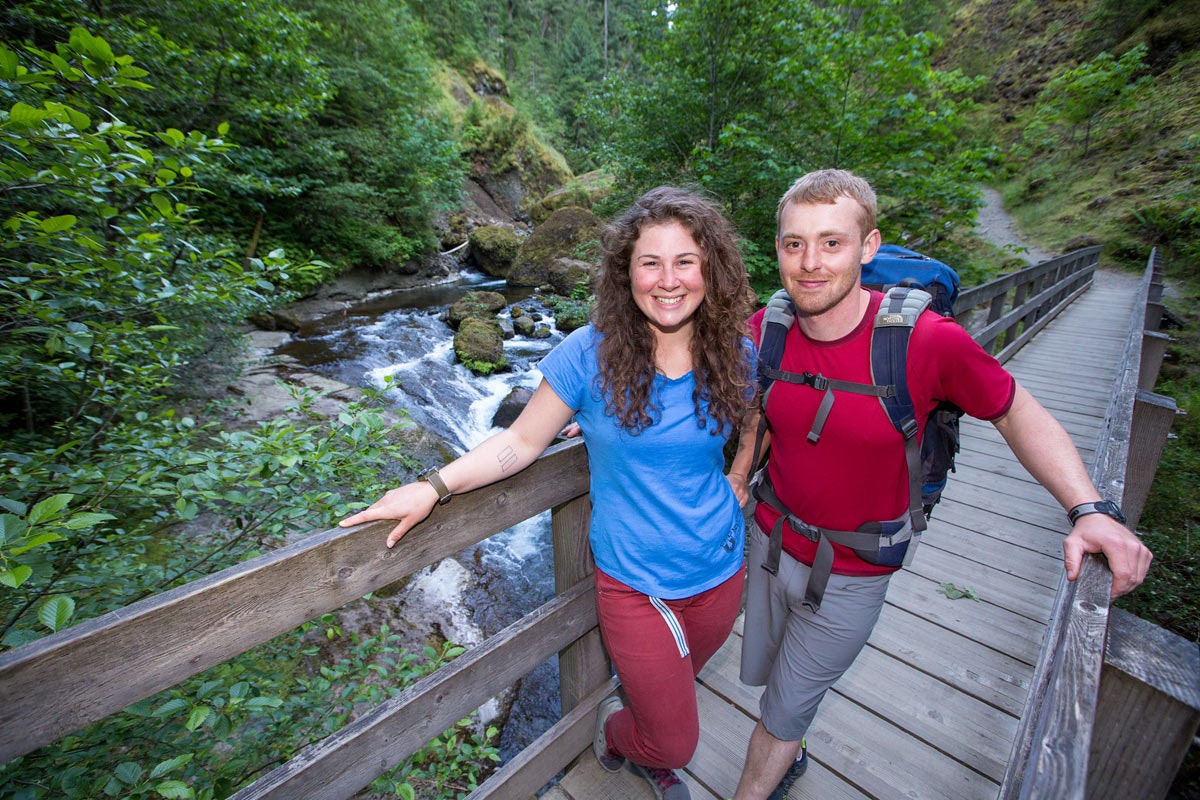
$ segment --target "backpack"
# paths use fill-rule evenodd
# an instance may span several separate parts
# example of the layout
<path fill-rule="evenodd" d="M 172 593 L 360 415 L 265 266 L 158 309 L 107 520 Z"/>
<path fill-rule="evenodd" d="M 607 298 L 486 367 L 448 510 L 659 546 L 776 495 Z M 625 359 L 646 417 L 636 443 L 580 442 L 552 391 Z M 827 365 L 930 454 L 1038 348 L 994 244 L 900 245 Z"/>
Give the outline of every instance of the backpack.
<path fill-rule="evenodd" d="M 954 305 L 958 298 L 960 283 L 957 272 L 944 263 L 898 245 L 884 244 L 879 247 L 874 259 L 863 265 L 861 280 L 864 286 L 885 292 L 894 285 L 907 285 L 923 289 L 932 296 L 932 310 L 944 316 L 953 316 Z"/>
<path fill-rule="evenodd" d="M 765 410 L 771 387 L 777 381 L 807 385 L 826 393 L 807 439 L 815 445 L 834 401 L 833 390 L 878 396 L 888 418 L 904 438 L 910 490 L 908 520 L 865 523 L 858 531 L 850 532 L 818 528 L 794 517 L 775 496 L 765 465 L 752 480 L 755 498 L 774 507 L 781 515 L 769 543 L 765 569 L 776 573 L 782 541 L 782 523 L 787 520 L 794 530 L 819 544 L 803 603 L 817 612 L 833 559 L 831 542 L 848 546 L 869 563 L 898 567 L 909 562 L 952 470 L 959 443 L 959 419 L 963 412 L 951 403 L 942 402 L 930 413 L 919 450 L 916 439 L 918 425 L 907 385 L 906 368 L 908 341 L 917 319 L 934 302 L 932 293 L 909 285 L 897 285 L 888 289 L 875 317 L 871 345 L 871 385 L 826 378 L 819 374 L 786 372 L 780 369 L 787 331 L 794 321 L 795 309 L 785 290 L 779 290 L 769 301 L 763 318 L 757 370 L 762 410 L 753 453 L 753 466 L 757 468 L 767 424 Z M 957 297 L 957 275 L 944 297 Z"/>

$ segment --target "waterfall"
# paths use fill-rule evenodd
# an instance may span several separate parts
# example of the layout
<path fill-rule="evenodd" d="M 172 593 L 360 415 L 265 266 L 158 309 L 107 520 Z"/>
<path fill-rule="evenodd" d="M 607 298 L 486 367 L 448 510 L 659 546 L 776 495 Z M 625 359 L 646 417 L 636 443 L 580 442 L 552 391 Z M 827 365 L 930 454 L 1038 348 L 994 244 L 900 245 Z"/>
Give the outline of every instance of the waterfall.
<path fill-rule="evenodd" d="M 498 431 L 491 422 L 501 402 L 514 387 L 536 388 L 542 378 L 535 364 L 564 337 L 553 325 L 553 317 L 525 290 L 510 291 L 506 283 L 475 274 L 449 284 L 396 293 L 354 307 L 344 315 L 326 318 L 282 348 L 308 368 L 353 386 L 369 386 L 383 391 L 386 398 L 418 425 L 441 438 L 460 455 Z M 488 539 L 459 555 L 458 560 L 471 574 L 473 579 L 458 599 L 479 631 L 488 637 L 551 598 L 554 593 L 549 511 Z M 466 292 L 483 289 L 504 293 L 510 307 L 514 302 L 541 312 L 539 324 L 551 326 L 551 337 L 543 339 L 516 336 L 503 344 L 510 371 L 485 377 L 476 376 L 456 361 L 452 346 L 453 332 L 443 319 L 445 310 Z M 557 665 L 553 658 L 525 679 L 504 730 L 500 753 L 505 760 L 559 719 Z"/>

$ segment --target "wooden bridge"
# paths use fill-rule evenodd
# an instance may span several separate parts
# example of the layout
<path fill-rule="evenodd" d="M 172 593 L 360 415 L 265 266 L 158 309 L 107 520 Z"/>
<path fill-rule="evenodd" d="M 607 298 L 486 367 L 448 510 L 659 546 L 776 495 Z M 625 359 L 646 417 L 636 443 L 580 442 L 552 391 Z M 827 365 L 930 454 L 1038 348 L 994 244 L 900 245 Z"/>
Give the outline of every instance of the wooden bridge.
<path fill-rule="evenodd" d="M 1194 646 L 1136 618 L 1108 611 L 1109 575 L 1101 559 L 1089 558 L 1077 583 L 1062 580 L 1061 540 L 1068 526 L 1061 508 L 1020 467 L 991 425 L 964 420 L 964 439 L 955 474 L 912 566 L 894 576 L 884 612 L 866 650 L 824 701 L 808 737 L 812 766 L 792 790 L 791 798 L 1161 798 L 1200 721 L 1200 665 Z M 560 661 L 562 720 L 487 780 L 470 798 L 528 798 L 547 786 L 551 800 L 650 798 L 649 786 L 628 772 L 605 774 L 589 753 L 596 704 L 616 687 L 596 627 L 586 535 L 589 510 L 586 451 L 578 442 L 555 447 L 520 475 L 441 506 L 394 551 L 381 548 L 386 522 L 319 532 L 283 549 L 0 655 L 0 763 L 28 752 L 528 518 L 552 507 L 557 595 L 553 600 L 238 793 L 237 798 L 346 798 L 557 652 Z M 1155 332 L 1161 311 L 1154 255 L 1142 278 L 1095 271 L 1099 249 L 1091 247 L 962 293 L 957 316 L 1065 426 L 1079 446 L 1103 494 L 1122 499 L 1135 527 L 1174 411 L 1174 402 L 1150 393 L 1165 340 Z M 703 738 L 685 776 L 697 800 L 731 796 L 757 714 L 757 692 L 737 681 L 740 626 L 697 682 Z"/>

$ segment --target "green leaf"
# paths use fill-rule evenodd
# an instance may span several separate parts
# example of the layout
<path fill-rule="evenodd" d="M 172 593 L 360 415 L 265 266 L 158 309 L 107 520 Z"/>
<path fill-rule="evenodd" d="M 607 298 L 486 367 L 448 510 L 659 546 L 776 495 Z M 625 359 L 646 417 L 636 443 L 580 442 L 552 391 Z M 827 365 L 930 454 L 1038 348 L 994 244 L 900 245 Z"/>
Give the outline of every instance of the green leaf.
<path fill-rule="evenodd" d="M 194 731 L 204 724 L 213 712 L 212 708 L 206 705 L 193 707 L 185 726 L 190 731 Z"/>
<path fill-rule="evenodd" d="M 97 60 L 102 62 L 107 66 L 112 66 L 115 62 L 115 57 L 111 48 L 105 40 L 101 38 L 89 35 L 84 43 L 85 48 L 88 55 Z"/>
<path fill-rule="evenodd" d="M 7 497 L 0 497 L 0 508 L 3 508 L 17 515 L 24 515 L 27 510 L 27 505 Z"/>
<path fill-rule="evenodd" d="M 73 215 L 61 215 L 42 220 L 39 224 L 39 228 L 46 233 L 57 233 L 71 228 L 76 224 L 77 218 Z"/>
<path fill-rule="evenodd" d="M 11 81 L 17 77 L 19 64 L 17 54 L 0 44 L 0 79 Z"/>
<path fill-rule="evenodd" d="M 185 783 L 178 780 L 169 780 L 158 784 L 155 789 L 159 795 L 165 798 L 194 798 L 194 791 Z"/>
<path fill-rule="evenodd" d="M 35 505 L 27 517 L 27 521 L 31 526 L 38 524 L 59 514 L 75 496 L 71 494 L 57 494 L 43 500 Z"/>
<path fill-rule="evenodd" d="M 10 109 L 8 122 L 17 126 L 24 127 L 29 127 L 40 123 L 48 117 L 49 115 L 44 111 L 22 102 L 18 102 Z"/>
<path fill-rule="evenodd" d="M 174 715 L 189 707 L 189 703 L 182 698 L 173 698 L 154 710 L 153 716 L 163 718 Z"/>
<path fill-rule="evenodd" d="M 118 518 L 112 514 L 93 512 L 80 512 L 69 517 L 65 522 L 63 527 L 72 530 L 77 530 L 88 529 L 106 521 Z"/>
<path fill-rule="evenodd" d="M 11 541 L 22 535 L 27 530 L 28 526 L 25 520 L 13 514 L 4 514 L 0 516 L 0 541 Z"/>
<path fill-rule="evenodd" d="M 57 631 L 67 626 L 74 614 L 75 604 L 72 598 L 65 596 L 58 596 L 47 599 L 38 610 L 38 618 L 41 623 L 52 631 Z"/>
<path fill-rule="evenodd" d="M 149 776 L 149 780 L 155 780 L 189 763 L 194 757 L 194 753 L 185 753 L 160 763 L 154 767 Z"/>
<path fill-rule="evenodd" d="M 151 195 L 151 202 L 163 217 L 169 218 L 173 216 L 173 206 L 169 198 L 160 193 Z"/>
<path fill-rule="evenodd" d="M 36 548 L 52 542 L 62 540 L 64 537 L 59 534 L 51 532 L 43 532 L 22 540 L 20 545 L 14 544 L 11 549 L 11 554 L 15 556 L 23 554 Z"/>
<path fill-rule="evenodd" d="M 949 582 L 945 582 L 940 584 L 938 591 L 949 599 L 954 600 L 965 598 L 978 601 L 979 599 L 974 588 L 970 587 L 960 588 Z"/>
<path fill-rule="evenodd" d="M 32 568 L 26 565 L 20 564 L 13 568 L 0 572 L 0 583 L 13 588 L 17 588 L 31 576 L 32 572 Z"/>
<path fill-rule="evenodd" d="M 135 762 L 123 762 L 116 767 L 114 774 L 119 780 L 128 785 L 135 785 L 141 776 L 143 771 L 141 767 Z"/>
<path fill-rule="evenodd" d="M 397 795 L 403 800 L 415 800 L 416 795 L 414 788 L 407 782 L 397 786 L 396 791 Z"/>

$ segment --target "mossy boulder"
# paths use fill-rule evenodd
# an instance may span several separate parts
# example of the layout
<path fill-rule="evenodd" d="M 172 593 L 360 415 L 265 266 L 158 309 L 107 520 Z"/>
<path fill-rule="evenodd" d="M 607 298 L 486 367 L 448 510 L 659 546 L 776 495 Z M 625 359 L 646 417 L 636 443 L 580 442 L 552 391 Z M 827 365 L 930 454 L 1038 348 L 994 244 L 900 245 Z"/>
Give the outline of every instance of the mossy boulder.
<path fill-rule="evenodd" d="M 474 373 L 480 375 L 487 375 L 507 369 L 507 362 L 505 357 L 501 329 L 496 320 L 486 320 L 469 317 L 462 321 L 453 339 L 453 348 L 456 356 L 461 363 Z"/>
<path fill-rule="evenodd" d="M 499 71 L 480 60 L 475 60 L 467 71 L 467 78 L 473 91 L 479 96 L 509 96 L 509 91 L 506 80 Z"/>
<path fill-rule="evenodd" d="M 498 277 L 506 277 L 520 248 L 521 240 L 511 228 L 499 225 L 487 225 L 475 229 L 469 234 L 470 248 L 470 257 L 473 263 L 486 273 Z"/>
<path fill-rule="evenodd" d="M 548 282 L 555 294 L 567 297 L 575 297 L 578 293 L 587 294 L 591 293 L 595 278 L 598 265 L 577 259 L 567 258 L 558 258 L 552 264 L 549 271 Z"/>
<path fill-rule="evenodd" d="M 448 313 L 448 321 L 452 328 L 459 329 L 466 320 L 472 318 L 495 323 L 495 315 L 506 306 L 506 302 L 504 296 L 496 292 L 486 291 L 474 291 L 466 294 L 459 300 L 450 306 Z"/>
<path fill-rule="evenodd" d="M 536 224 L 542 223 L 556 210 L 570 206 L 589 209 L 611 192 L 614 177 L 596 170 L 572 179 L 565 185 L 555 189 L 530 205 L 528 211 L 529 218 Z"/>
<path fill-rule="evenodd" d="M 515 219 L 528 215 L 527 206 L 564 184 L 571 178 L 571 172 L 562 155 L 541 141 L 531 129 L 528 121 L 511 106 L 496 96 L 486 96 L 472 100 L 463 118 L 464 140 L 468 147 L 472 164 L 471 177 L 504 212 Z"/>
<path fill-rule="evenodd" d="M 588 257 L 598 253 L 599 244 L 600 222 L 590 210 L 576 207 L 568 207 L 557 210 L 528 237 L 522 242 L 507 279 L 509 284 L 515 286 L 541 286 L 549 284 L 552 267 L 558 259 L 578 259 L 581 255 Z"/>

